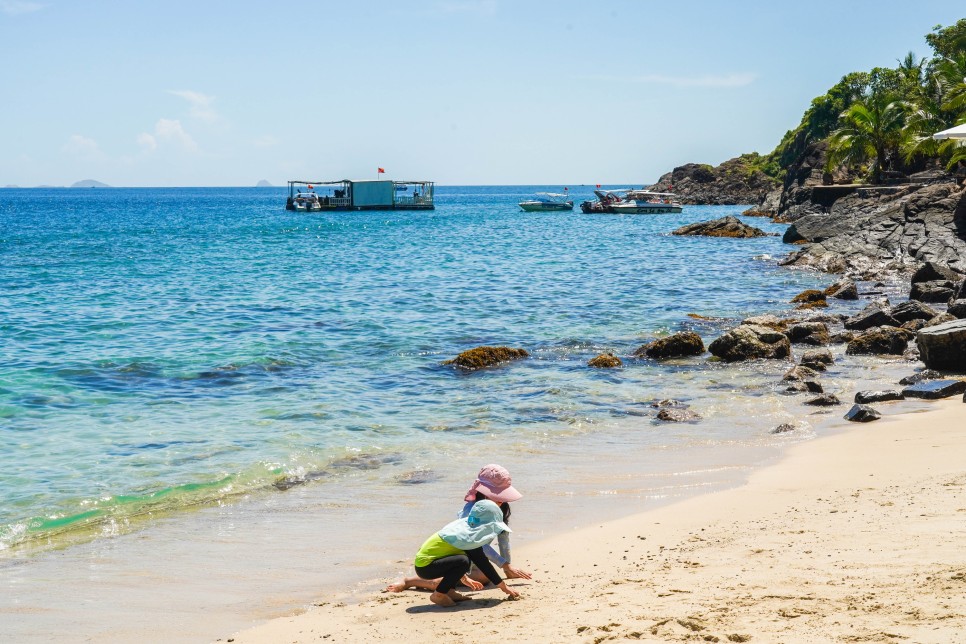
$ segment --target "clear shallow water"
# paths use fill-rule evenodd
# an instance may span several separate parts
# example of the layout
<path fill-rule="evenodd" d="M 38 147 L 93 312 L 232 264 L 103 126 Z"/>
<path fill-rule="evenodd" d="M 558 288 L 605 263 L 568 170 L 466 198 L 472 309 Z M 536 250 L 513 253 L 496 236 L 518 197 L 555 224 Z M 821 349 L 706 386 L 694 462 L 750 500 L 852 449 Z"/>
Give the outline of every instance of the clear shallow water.
<path fill-rule="evenodd" d="M 282 189 L 4 190 L 0 212 L 0 340 L 4 357 L 0 370 L 0 548 L 159 510 L 171 511 L 302 478 L 324 478 L 344 469 L 413 462 L 443 445 L 461 448 L 468 437 L 506 434 L 526 444 L 549 435 L 577 433 L 620 414 L 631 389 L 637 402 L 662 394 L 649 384 L 676 371 L 644 363 L 615 375 L 585 369 L 586 360 L 605 348 L 625 355 L 650 337 L 680 328 L 687 312 L 733 318 L 782 305 L 817 276 L 781 270 L 762 258 L 784 252 L 777 237 L 742 241 L 667 236 L 679 224 L 740 212 L 740 208 L 689 207 L 679 215 L 649 217 L 522 213 L 515 203 L 539 187 L 440 187 L 436 212 L 297 214 L 282 210 Z M 525 346 L 535 357 L 511 368 L 466 375 L 439 362 L 479 343 Z M 574 188 L 577 201 L 591 190 Z"/>
<path fill-rule="evenodd" d="M 845 410 L 818 413 L 777 392 L 786 361 L 724 366 L 699 358 L 662 364 L 626 358 L 639 345 L 669 331 L 695 329 L 709 342 L 744 316 L 784 310 L 799 291 L 831 282 L 830 276 L 779 268 L 774 261 L 789 251 L 776 236 L 744 241 L 668 236 L 679 225 L 741 212 L 741 207 L 688 207 L 678 216 L 624 216 L 521 212 L 515 203 L 544 187 L 439 187 L 436 212 L 297 214 L 284 211 L 282 189 L 2 190 L 0 198 L 0 580 L 8 590 L 0 604 L 7 634 L 19 640 L 71 639 L 81 632 L 105 641 L 161 633 L 167 641 L 193 641 L 225 635 L 251 620 L 284 613 L 328 591 L 407 569 L 407 558 L 430 529 L 449 519 L 478 466 L 495 460 L 509 467 L 526 495 L 514 517 L 515 543 L 735 483 L 788 443 L 810 437 Z M 909 363 L 856 359 L 836 364 L 821 381 L 844 399 L 911 369 Z M 480 343 L 527 347 L 532 359 L 480 372 L 464 374 L 440 362 Z M 685 400 L 704 418 L 697 424 L 655 424 L 649 402 L 665 398 Z M 626 357 L 624 369 L 602 371 L 586 368 L 586 361 L 605 349 Z M 768 430 L 793 419 L 805 423 L 802 431 L 774 437 Z M 178 626 L 157 616 L 158 604 L 182 616 Z M 774 233 L 785 227 L 753 218 L 749 222 Z M 578 202 L 591 190 L 570 186 Z M 836 303 L 836 313 L 861 304 Z M 721 319 L 696 321 L 688 312 Z"/>

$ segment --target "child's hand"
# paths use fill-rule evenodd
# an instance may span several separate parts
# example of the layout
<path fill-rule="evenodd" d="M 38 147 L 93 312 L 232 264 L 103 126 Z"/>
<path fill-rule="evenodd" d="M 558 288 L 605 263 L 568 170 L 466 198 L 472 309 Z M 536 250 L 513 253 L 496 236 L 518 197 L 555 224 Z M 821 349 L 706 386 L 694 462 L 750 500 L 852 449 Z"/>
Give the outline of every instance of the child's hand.
<path fill-rule="evenodd" d="M 518 592 L 508 587 L 505 583 L 506 582 L 502 582 L 498 587 L 502 590 L 512 599 L 516 599 L 520 596 Z"/>
<path fill-rule="evenodd" d="M 467 576 L 463 576 L 461 582 L 466 586 L 472 590 L 477 591 L 484 589 L 484 584 L 472 579 Z"/>
<path fill-rule="evenodd" d="M 508 563 L 502 566 L 506 576 L 509 579 L 515 579 L 515 578 L 531 580 L 533 576 L 528 572 L 524 570 L 516 568 Z"/>

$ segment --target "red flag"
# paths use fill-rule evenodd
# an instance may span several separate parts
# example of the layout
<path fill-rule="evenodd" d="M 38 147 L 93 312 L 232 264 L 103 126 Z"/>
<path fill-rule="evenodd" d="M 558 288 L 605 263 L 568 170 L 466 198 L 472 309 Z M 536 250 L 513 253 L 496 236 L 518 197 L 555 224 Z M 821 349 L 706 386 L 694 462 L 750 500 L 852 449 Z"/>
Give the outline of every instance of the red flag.
<path fill-rule="evenodd" d="M 384 168 L 380 167 L 377 168 L 377 173 L 382 174 L 380 173 L 385 173 L 385 172 Z"/>
<path fill-rule="evenodd" d="M 313 189 L 313 185 L 309 184 L 307 186 L 308 189 Z"/>

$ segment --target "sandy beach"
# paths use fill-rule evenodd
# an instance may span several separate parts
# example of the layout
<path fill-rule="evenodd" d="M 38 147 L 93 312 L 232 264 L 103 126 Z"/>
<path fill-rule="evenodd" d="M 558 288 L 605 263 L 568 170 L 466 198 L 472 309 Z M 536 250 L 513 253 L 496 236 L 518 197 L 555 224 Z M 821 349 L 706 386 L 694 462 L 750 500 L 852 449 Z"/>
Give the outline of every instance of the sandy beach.
<path fill-rule="evenodd" d="M 483 590 L 455 609 L 440 609 L 429 603 L 427 593 L 375 594 L 356 604 L 321 592 L 316 607 L 302 614 L 279 618 L 219 640 L 236 642 L 485 641 L 600 641 L 614 640 L 758 642 L 966 641 L 966 551 L 962 547 L 966 509 L 966 407 L 958 397 L 934 403 L 926 412 L 897 414 L 883 403 L 884 419 L 870 424 L 847 426 L 843 432 L 791 447 L 782 461 L 754 473 L 742 487 L 703 495 L 620 520 L 585 527 L 514 549 L 514 564 L 532 570 L 535 580 L 510 582 L 523 595 L 519 601 L 504 601 L 499 590 Z M 413 534 L 414 550 L 424 536 Z"/>

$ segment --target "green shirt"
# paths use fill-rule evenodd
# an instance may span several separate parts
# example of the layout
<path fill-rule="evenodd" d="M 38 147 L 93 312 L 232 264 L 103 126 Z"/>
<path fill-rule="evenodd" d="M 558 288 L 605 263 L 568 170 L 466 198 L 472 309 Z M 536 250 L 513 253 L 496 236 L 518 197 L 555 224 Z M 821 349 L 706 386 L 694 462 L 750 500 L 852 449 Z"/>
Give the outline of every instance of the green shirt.
<path fill-rule="evenodd" d="M 428 565 L 437 559 L 452 555 L 465 554 L 464 551 L 459 549 L 445 541 L 436 533 L 426 540 L 416 555 L 414 563 L 416 567 L 423 567 Z"/>

